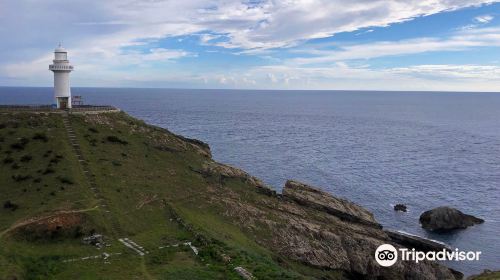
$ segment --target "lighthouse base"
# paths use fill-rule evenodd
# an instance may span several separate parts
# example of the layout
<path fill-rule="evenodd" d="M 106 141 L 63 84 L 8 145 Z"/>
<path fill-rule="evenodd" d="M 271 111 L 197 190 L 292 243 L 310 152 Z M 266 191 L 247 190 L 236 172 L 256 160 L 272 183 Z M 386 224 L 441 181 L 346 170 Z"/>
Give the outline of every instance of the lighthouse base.
<path fill-rule="evenodd" d="M 71 108 L 71 102 L 69 97 L 56 97 L 57 107 L 59 109 L 66 109 Z"/>

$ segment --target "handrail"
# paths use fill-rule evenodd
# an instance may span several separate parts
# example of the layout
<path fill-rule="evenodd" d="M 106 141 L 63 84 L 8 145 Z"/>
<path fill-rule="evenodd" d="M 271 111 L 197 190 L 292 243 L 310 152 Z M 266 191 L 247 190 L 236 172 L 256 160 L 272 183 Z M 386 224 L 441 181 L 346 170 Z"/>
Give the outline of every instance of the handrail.
<path fill-rule="evenodd" d="M 0 105 L 0 111 L 53 111 L 55 112 L 59 111 L 63 111 L 60 109 L 56 109 L 55 105 L 35 104 L 27 104 L 25 105 Z M 66 110 L 78 112 L 93 111 L 114 111 L 119 109 L 113 106 L 109 105 L 74 105 L 73 107 Z"/>

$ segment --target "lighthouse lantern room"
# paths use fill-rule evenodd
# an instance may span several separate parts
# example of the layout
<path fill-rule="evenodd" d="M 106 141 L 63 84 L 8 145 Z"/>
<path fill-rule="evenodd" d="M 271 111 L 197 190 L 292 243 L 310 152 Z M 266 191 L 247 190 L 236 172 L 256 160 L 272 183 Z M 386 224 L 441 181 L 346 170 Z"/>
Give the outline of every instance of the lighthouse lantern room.
<path fill-rule="evenodd" d="M 49 65 L 49 70 L 53 71 L 54 75 L 54 95 L 56 103 L 57 108 L 62 109 L 66 109 L 71 108 L 71 97 L 70 80 L 69 75 L 72 70 L 73 72 L 73 66 L 69 62 L 67 55 L 67 51 L 60 45 L 55 49 L 54 53 L 54 57 L 53 64 Z"/>

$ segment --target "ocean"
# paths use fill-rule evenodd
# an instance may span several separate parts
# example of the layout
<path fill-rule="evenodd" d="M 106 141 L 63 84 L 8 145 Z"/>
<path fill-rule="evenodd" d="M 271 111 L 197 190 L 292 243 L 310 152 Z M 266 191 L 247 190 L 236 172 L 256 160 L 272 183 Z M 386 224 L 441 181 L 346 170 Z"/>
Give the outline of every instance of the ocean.
<path fill-rule="evenodd" d="M 334 195 L 351 200 L 369 209 L 386 228 L 403 231 L 442 241 L 461 250 L 482 251 L 480 261 L 449 262 L 445 264 L 469 275 L 478 273 L 485 269 L 500 269 L 500 93 L 336 91 L 269 91 L 108 88 L 72 88 L 73 95 L 83 95 L 85 103 L 114 105 L 134 116 L 188 137 L 196 138 L 209 143 L 215 160 L 241 168 L 258 177 L 279 191 L 287 179 L 296 179 L 318 187 Z M 419 227 L 418 217 L 422 212 L 443 205 L 455 207 L 462 211 L 485 219 L 486 223 L 445 235 L 429 233 Z M 0 104 L 52 104 L 52 88 L 26 88 L 0 87 Z M 393 204 L 403 203 L 408 206 L 408 213 L 393 212 Z"/>

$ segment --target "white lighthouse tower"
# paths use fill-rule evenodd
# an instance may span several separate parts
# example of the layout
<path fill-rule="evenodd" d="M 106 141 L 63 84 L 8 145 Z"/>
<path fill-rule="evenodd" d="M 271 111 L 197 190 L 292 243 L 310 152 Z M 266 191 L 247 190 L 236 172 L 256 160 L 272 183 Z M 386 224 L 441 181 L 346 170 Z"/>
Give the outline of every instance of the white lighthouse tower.
<path fill-rule="evenodd" d="M 73 66 L 69 62 L 67 55 L 67 51 L 60 45 L 55 49 L 54 53 L 54 57 L 53 64 L 49 65 L 49 70 L 54 71 L 54 95 L 57 106 L 60 109 L 64 109 L 71 108 L 71 94 L 69 74 L 73 70 Z"/>

